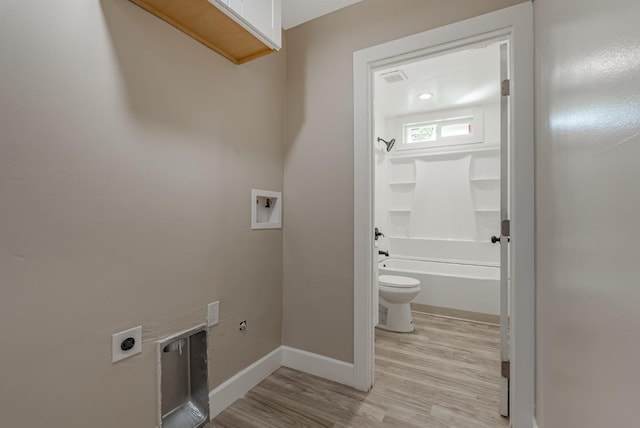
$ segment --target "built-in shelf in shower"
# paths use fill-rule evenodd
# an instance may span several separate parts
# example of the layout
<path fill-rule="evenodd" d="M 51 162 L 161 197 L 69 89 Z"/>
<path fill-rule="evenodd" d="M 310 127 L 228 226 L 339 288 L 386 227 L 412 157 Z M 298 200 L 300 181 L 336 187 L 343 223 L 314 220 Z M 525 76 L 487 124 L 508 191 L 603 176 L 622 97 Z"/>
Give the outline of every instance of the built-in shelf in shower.
<path fill-rule="evenodd" d="M 414 181 L 406 181 L 404 182 L 392 182 L 388 184 L 391 186 L 413 186 L 417 183 Z"/>
<path fill-rule="evenodd" d="M 486 147 L 463 149 L 465 150 L 455 149 L 446 151 L 428 152 L 421 151 L 421 152 L 406 154 L 401 154 L 393 153 L 389 160 L 393 163 L 407 162 L 408 160 L 428 158 L 449 157 L 456 157 L 468 155 L 473 155 L 488 154 L 500 151 L 500 146 L 492 146 Z"/>
<path fill-rule="evenodd" d="M 501 178 L 497 177 L 479 177 L 477 178 L 470 178 L 470 182 L 499 182 Z"/>
<path fill-rule="evenodd" d="M 484 209 L 480 208 L 482 209 L 475 209 L 474 211 L 477 213 L 500 213 L 501 210 L 499 209 Z"/>
<path fill-rule="evenodd" d="M 388 211 L 391 213 L 410 213 L 411 211 L 411 209 L 389 209 Z"/>

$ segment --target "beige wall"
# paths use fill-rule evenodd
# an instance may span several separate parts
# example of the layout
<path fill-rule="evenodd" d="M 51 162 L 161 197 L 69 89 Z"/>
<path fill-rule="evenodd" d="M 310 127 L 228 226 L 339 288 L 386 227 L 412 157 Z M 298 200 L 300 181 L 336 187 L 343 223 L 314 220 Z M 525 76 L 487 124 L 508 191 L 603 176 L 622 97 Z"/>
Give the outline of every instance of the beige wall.
<path fill-rule="evenodd" d="M 536 30 L 537 122 L 537 416 L 540 428 L 589 428 L 638 426 L 638 404 L 640 400 L 640 344 L 637 339 L 640 322 L 640 276 L 638 272 L 640 257 L 640 195 L 639 191 L 640 128 L 640 27 L 637 22 L 640 6 L 637 0 L 537 0 L 534 4 Z"/>
<path fill-rule="evenodd" d="M 287 75 L 285 157 L 285 190 L 284 207 L 286 219 L 284 238 L 284 344 L 349 362 L 353 361 L 353 76 L 352 65 L 354 51 L 465 19 L 515 4 L 521 0 L 461 0 L 439 1 L 411 0 L 365 0 L 360 3 L 287 31 Z"/>
<path fill-rule="evenodd" d="M 41 425 L 55 428 L 96 427 L 148 428 L 156 425 L 156 394 L 155 339 L 204 321 L 206 303 L 221 299 L 221 324 L 212 330 L 210 357 L 211 388 L 280 345 L 282 324 L 282 231 L 250 231 L 250 188 L 282 189 L 282 160 L 285 54 L 276 54 L 238 67 L 125 0 L 0 1 L 0 427 L 23 428 Z M 111 365 L 111 333 L 141 324 L 144 328 L 143 355 Z M 237 322 L 248 319 L 247 333 L 237 331 Z"/>

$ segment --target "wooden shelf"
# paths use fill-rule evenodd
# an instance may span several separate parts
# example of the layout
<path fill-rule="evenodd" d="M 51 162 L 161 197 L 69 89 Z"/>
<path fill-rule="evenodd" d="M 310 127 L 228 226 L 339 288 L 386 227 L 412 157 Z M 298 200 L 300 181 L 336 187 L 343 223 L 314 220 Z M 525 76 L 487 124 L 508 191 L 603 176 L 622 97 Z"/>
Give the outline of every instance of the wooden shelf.
<path fill-rule="evenodd" d="M 276 52 L 207 0 L 129 0 L 153 14 L 235 63 L 241 64 L 271 53 Z"/>

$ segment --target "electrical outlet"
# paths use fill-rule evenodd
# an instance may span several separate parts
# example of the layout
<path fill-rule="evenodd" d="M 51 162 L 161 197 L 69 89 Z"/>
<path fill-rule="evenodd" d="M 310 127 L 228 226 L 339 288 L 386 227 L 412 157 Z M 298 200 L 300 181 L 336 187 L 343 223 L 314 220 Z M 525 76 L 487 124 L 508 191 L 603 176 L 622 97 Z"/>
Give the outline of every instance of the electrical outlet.
<path fill-rule="evenodd" d="M 214 326 L 214 325 L 218 324 L 219 320 L 219 307 L 220 301 L 215 301 L 217 302 L 210 303 L 208 306 L 207 323 L 208 327 Z"/>
<path fill-rule="evenodd" d="M 142 325 L 134 328 L 114 334 L 112 337 L 112 362 L 115 363 L 119 361 L 141 353 L 142 351 Z"/>

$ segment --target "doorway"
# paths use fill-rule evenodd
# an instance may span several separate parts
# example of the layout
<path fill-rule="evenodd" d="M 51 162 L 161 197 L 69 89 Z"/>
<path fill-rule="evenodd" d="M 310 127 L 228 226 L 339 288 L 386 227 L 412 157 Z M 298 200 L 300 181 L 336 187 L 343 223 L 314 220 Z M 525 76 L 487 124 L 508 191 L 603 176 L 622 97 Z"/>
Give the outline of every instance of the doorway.
<path fill-rule="evenodd" d="M 508 231 L 501 237 L 501 222 L 509 222 L 508 186 L 509 178 L 508 142 L 508 39 L 497 39 L 375 70 L 373 83 L 374 151 L 374 201 L 375 247 L 372 279 L 379 284 L 373 291 L 374 322 L 377 326 L 376 339 L 388 338 L 398 344 L 397 352 L 387 349 L 383 353 L 395 353 L 395 358 L 377 358 L 386 364 L 401 367 L 403 358 L 422 359 L 423 371 L 409 371 L 413 379 L 424 377 L 425 384 L 433 374 L 429 369 L 446 370 L 446 376 L 465 367 L 469 390 L 474 383 L 478 395 L 483 396 L 483 406 L 499 408 L 501 415 L 508 416 L 508 374 L 501 378 L 501 364 L 509 365 L 508 261 L 509 255 Z M 454 346 L 461 340 L 454 330 L 467 332 L 468 347 Z M 454 375 L 441 380 L 449 387 L 459 384 Z M 448 359 L 423 358 L 425 353 L 433 355 L 450 354 Z M 486 324 L 481 328 L 452 319 Z M 446 319 L 436 320 L 421 314 L 435 315 Z M 446 397 L 448 390 L 444 386 L 440 394 Z"/>
<path fill-rule="evenodd" d="M 512 186 L 505 192 L 509 204 L 501 205 L 501 211 L 511 214 L 510 230 L 498 226 L 502 258 L 510 252 L 512 256 L 503 269 L 510 269 L 513 288 L 508 300 L 504 297 L 501 306 L 504 310 L 506 302 L 511 309 L 510 326 L 511 338 L 506 349 L 512 361 L 504 366 L 505 379 L 510 379 L 511 422 L 515 426 L 531 426 L 533 419 L 533 347 L 534 337 L 533 306 L 534 302 L 533 189 L 533 108 L 531 100 L 533 82 L 532 49 L 532 12 L 530 3 L 509 8 L 354 53 L 354 106 L 355 110 L 354 151 L 355 232 L 354 242 L 354 385 L 368 391 L 374 384 L 374 326 L 377 321 L 377 281 L 374 270 L 377 263 L 377 251 L 374 246 L 374 156 L 376 139 L 374 111 L 374 88 L 376 73 L 398 66 L 409 64 L 423 58 L 433 58 L 498 41 L 504 42 L 511 85 L 507 90 L 510 102 L 507 111 L 509 122 L 505 129 L 513 144 L 507 155 L 511 165 L 507 173 Z M 430 139 L 428 127 L 430 120 L 422 120 L 425 129 L 406 129 L 396 137 L 396 144 L 407 144 L 407 137 L 425 144 L 425 135 Z M 462 132 L 464 126 L 448 121 L 450 132 Z M 458 119 L 459 115 L 433 120 Z M 398 185 L 411 186 L 408 179 L 404 184 L 398 180 Z M 395 137 L 381 136 L 388 143 Z M 395 225 L 401 227 L 402 221 L 397 221 Z"/>

